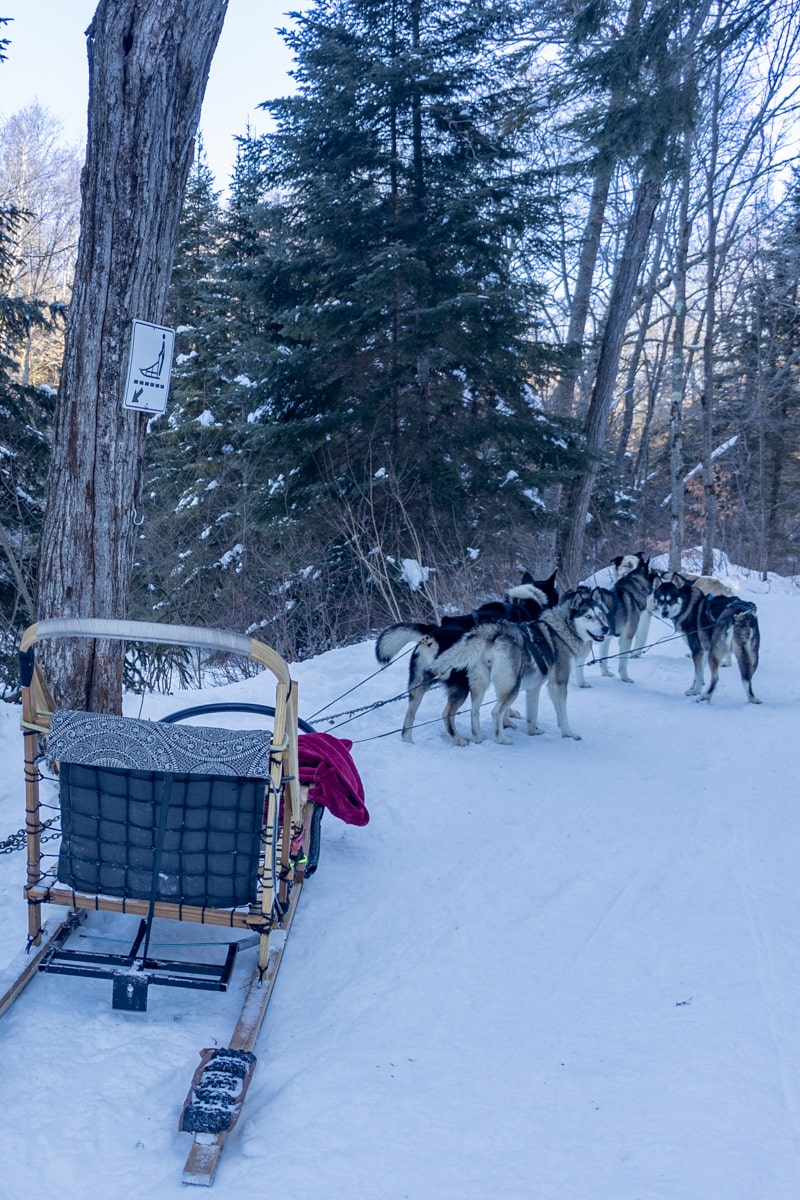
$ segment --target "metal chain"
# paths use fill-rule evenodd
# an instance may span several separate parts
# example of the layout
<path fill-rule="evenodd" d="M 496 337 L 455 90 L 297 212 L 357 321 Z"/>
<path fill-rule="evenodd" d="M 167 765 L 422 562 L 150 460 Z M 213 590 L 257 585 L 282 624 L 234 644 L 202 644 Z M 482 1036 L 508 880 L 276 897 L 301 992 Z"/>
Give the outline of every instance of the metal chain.
<path fill-rule="evenodd" d="M 407 698 L 409 694 L 407 690 L 395 696 L 383 700 L 379 700 L 367 705 L 354 709 L 333 714 L 327 717 L 318 718 L 318 720 L 330 723 L 342 717 L 350 719 L 374 710 L 398 700 Z M 349 722 L 343 721 L 342 725 Z"/>
<path fill-rule="evenodd" d="M 0 854 L 8 854 L 25 847 L 26 843 L 26 829 L 22 828 L 4 840 L 0 840 Z M 60 829 L 45 836 L 40 836 L 40 842 L 44 843 L 60 836 Z M 41 829 L 45 830 L 49 828 L 59 819 L 57 815 L 42 824 Z"/>

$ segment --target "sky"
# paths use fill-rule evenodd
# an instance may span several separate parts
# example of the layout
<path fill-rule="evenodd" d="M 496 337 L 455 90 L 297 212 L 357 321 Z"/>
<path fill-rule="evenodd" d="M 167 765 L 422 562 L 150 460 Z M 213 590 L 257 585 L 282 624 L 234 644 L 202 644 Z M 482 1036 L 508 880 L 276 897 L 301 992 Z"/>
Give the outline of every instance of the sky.
<path fill-rule="evenodd" d="M 276 30 L 289 24 L 286 13 L 304 8 L 303 0 L 231 0 L 211 69 L 201 119 L 201 130 L 207 157 L 219 187 L 224 188 L 235 159 L 235 136 L 245 133 L 248 125 L 257 133 L 268 130 L 268 117 L 256 107 L 263 101 L 287 94 L 293 86 L 288 76 L 292 57 Z M 14 19 L 0 34 L 11 40 L 6 63 L 0 63 L 0 119 L 5 119 L 36 99 L 62 122 L 65 142 L 84 145 L 88 99 L 88 73 L 84 32 L 97 8 L 97 0 L 0 0 L 0 15 Z"/>
<path fill-rule="evenodd" d="M 630 664 L 631 685 L 587 667 L 588 689 L 570 686 L 567 707 L 581 742 L 560 738 L 549 698 L 542 697 L 538 738 L 515 729 L 509 746 L 491 741 L 488 708 L 484 714 L 485 743 L 455 747 L 442 732 L 440 691 L 424 697 L 410 746 L 400 740 L 408 657 L 378 672 L 372 639 L 292 665 L 302 717 L 351 742 L 371 821 L 361 828 L 324 814 L 319 870 L 305 882 L 256 1051 L 257 1061 L 241 1118 L 226 1143 L 213 1187 L 216 1200 L 289 1194 L 299 1200 L 797 1200 L 800 1175 L 800 972 L 797 769 L 800 698 L 799 583 L 721 564 L 727 585 L 757 605 L 763 644 L 753 687 L 762 704 L 747 705 L 735 665 L 724 670 L 710 705 L 685 696 L 693 666 L 670 626 L 652 621 L 648 651 Z M 188 1200 L 181 1173 L 192 1141 L 177 1125 L 201 1049 L 229 1044 L 255 951 L 242 950 L 225 993 L 153 986 L 145 1013 L 113 1010 L 109 981 L 38 974 L 0 1020 L 0 1149 L 3 1197 L 43 1196 L 63 1200 Z M 25 795 L 18 707 L 0 702 L 0 841 L 24 824 Z M 0 974 L 25 946 L 24 850 L 0 855 Z M 152 719 L 209 698 L 267 703 L 275 688 L 258 675 L 210 692 L 126 698 L 126 712 Z M 127 949 L 134 917 L 91 912 L 77 945 Z M 156 921 L 152 951 L 171 958 L 179 941 L 207 943 L 213 928 Z"/>

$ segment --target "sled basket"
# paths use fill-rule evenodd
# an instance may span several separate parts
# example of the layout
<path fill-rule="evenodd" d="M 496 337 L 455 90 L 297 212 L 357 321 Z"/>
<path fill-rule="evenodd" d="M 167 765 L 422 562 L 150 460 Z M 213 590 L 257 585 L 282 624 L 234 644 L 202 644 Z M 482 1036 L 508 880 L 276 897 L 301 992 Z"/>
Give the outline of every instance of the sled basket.
<path fill-rule="evenodd" d="M 307 867 L 309 842 L 318 847 L 318 816 L 299 785 L 297 737 L 298 722 L 297 691 L 284 660 L 258 640 L 224 631 L 126 621 L 66 619 L 42 621 L 26 630 L 20 649 L 26 792 L 28 947 L 39 946 L 45 933 L 42 905 L 65 905 L 72 911 L 37 962 L 38 970 L 111 979 L 113 1007 L 145 1010 L 149 984 L 225 990 L 239 948 L 258 946 L 258 975 L 263 978 L 269 966 L 271 932 L 288 926 Z M 37 642 L 72 637 L 176 645 L 244 656 L 265 667 L 275 688 L 269 705 L 203 705 L 173 714 L 159 722 L 121 716 L 56 709 L 34 654 Z M 150 953 L 152 926 L 155 919 L 223 926 L 238 931 L 235 939 L 212 946 L 211 961 L 161 960 Z M 122 953 L 77 949 L 67 944 L 87 910 L 132 914 L 140 919 L 132 945 Z M 40 796 L 41 761 L 58 764 L 60 839 L 57 854 L 43 843 L 54 835 Z M 179 723 L 224 710 L 258 713 L 262 728 L 245 730 Z"/>

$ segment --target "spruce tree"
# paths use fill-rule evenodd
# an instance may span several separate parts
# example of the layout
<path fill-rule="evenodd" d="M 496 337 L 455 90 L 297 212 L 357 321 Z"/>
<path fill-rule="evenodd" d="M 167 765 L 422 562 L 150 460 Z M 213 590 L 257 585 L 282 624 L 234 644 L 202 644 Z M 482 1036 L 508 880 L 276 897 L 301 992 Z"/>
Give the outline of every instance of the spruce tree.
<path fill-rule="evenodd" d="M 250 534 L 248 512 L 257 484 L 250 446 L 253 412 L 259 408 L 259 356 L 263 356 L 263 325 L 252 303 L 250 279 L 260 254 L 261 231 L 253 215 L 258 209 L 257 154 L 246 136 L 238 154 L 227 206 L 223 206 L 201 147 L 188 182 L 169 297 L 168 319 L 176 328 L 176 354 L 168 413 L 152 423 L 144 499 L 145 520 L 137 558 L 137 604 L 145 609 L 152 606 L 162 619 L 211 621 L 238 626 L 253 606 L 244 600 L 250 585 L 244 557 L 254 558 L 256 536 Z"/>
<path fill-rule="evenodd" d="M 317 0 L 285 37 L 295 55 L 297 94 L 268 104 L 277 128 L 267 139 L 269 172 L 277 193 L 270 209 L 270 246 L 261 280 L 263 304 L 273 312 L 269 408 L 262 413 L 263 445 L 276 470 L 283 461 L 284 493 L 264 506 L 264 521 L 274 516 L 278 499 L 290 513 L 315 514 L 335 531 L 366 505 L 373 528 L 398 558 L 415 545 L 428 553 L 489 542 L 494 535 L 545 523 L 538 492 L 575 456 L 568 436 L 541 411 L 536 392 L 549 360 L 536 339 L 540 299 L 535 286 L 516 266 L 524 239 L 536 236 L 544 220 L 535 178 L 516 151 L 518 97 L 502 45 L 523 13 L 513 0 L 490 6 L 458 0 Z"/>
<path fill-rule="evenodd" d="M 49 434 L 53 403 L 52 391 L 23 385 L 19 382 L 19 357 L 26 344 L 32 327 L 45 324 L 48 310 L 39 302 L 22 300 L 12 294 L 10 283 L 13 273 L 17 233 L 26 215 L 8 205 L 0 207 L 0 693 L 4 696 L 16 683 L 16 649 L 20 631 L 34 619 L 36 553 L 43 512 L 43 492 L 49 454 Z"/>
<path fill-rule="evenodd" d="M 715 356 L 718 403 L 715 415 L 716 444 L 730 443 L 728 452 L 718 460 L 719 519 L 725 546 L 737 546 L 739 560 L 755 563 L 765 573 L 769 567 L 793 573 L 797 570 L 796 499 L 800 485 L 800 465 L 796 451 L 800 432 L 800 169 L 795 171 L 784 196 L 763 224 L 764 239 L 745 267 L 747 282 L 741 301 L 721 321 Z"/>

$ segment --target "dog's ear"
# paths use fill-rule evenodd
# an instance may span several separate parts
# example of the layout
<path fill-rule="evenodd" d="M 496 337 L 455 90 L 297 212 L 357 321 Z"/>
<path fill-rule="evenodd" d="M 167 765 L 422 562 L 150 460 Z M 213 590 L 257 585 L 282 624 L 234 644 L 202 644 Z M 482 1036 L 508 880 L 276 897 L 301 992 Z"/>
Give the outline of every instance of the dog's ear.
<path fill-rule="evenodd" d="M 621 565 L 624 556 L 619 555 L 612 558 L 612 564 L 617 568 Z"/>
<path fill-rule="evenodd" d="M 533 584 L 534 580 L 532 575 L 529 571 L 525 570 L 522 574 L 521 582 L 523 585 L 528 584 Z"/>

